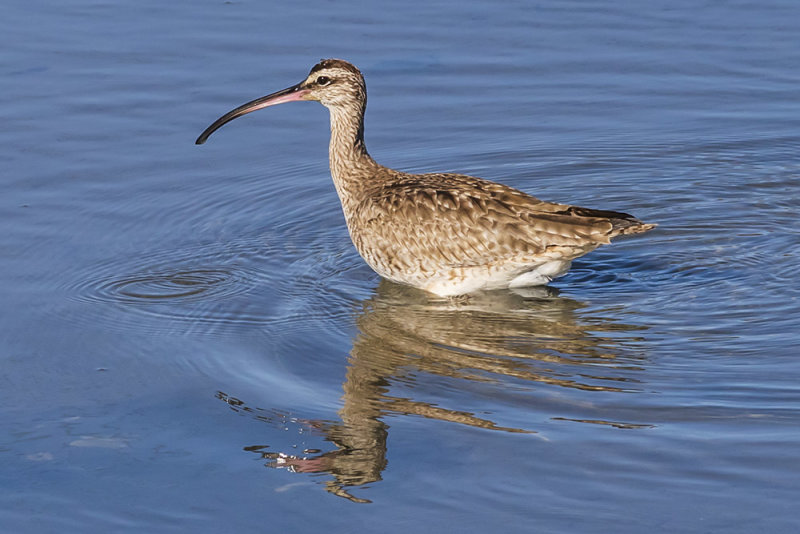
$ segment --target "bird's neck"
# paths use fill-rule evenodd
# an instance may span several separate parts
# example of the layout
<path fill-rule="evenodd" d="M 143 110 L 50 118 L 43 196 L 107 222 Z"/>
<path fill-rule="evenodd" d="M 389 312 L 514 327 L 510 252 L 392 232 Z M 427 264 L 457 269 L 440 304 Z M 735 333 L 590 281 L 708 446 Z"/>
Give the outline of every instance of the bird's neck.
<path fill-rule="evenodd" d="M 331 135 L 329 153 L 331 174 L 338 194 L 347 213 L 348 204 L 358 201 L 361 192 L 368 187 L 370 182 L 379 166 L 370 156 L 365 148 L 363 129 L 364 106 L 357 107 L 356 103 L 351 107 L 334 107 L 330 108 L 331 128 Z"/>

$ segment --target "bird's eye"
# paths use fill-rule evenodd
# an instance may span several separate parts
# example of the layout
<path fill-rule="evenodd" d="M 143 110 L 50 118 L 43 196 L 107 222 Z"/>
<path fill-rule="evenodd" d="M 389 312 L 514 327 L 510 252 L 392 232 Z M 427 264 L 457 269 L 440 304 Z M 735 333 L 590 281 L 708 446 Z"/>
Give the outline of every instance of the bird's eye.
<path fill-rule="evenodd" d="M 320 76 L 316 79 L 316 83 L 321 86 L 329 85 L 331 83 L 331 79 L 329 77 L 325 76 Z"/>

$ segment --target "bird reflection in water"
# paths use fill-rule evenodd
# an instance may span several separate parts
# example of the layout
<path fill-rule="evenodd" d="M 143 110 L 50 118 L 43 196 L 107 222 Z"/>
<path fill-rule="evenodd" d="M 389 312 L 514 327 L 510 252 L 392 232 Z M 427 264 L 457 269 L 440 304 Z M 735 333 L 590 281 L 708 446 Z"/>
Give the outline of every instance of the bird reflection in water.
<path fill-rule="evenodd" d="M 355 502 L 370 502 L 350 494 L 348 489 L 381 480 L 381 474 L 386 465 L 388 426 L 382 419 L 389 414 L 413 415 L 509 433 L 536 433 L 531 429 L 503 426 L 469 412 L 390 394 L 393 385 L 403 383 L 407 392 L 423 373 L 465 380 L 509 384 L 530 390 L 535 383 L 589 391 L 620 392 L 633 390 L 636 381 L 629 376 L 640 368 L 637 352 L 628 346 L 620 363 L 620 332 L 628 345 L 636 340 L 632 332 L 645 327 L 628 325 L 592 314 L 580 314 L 584 304 L 557 295 L 557 290 L 547 287 L 527 289 L 527 296 L 506 291 L 478 294 L 459 300 L 436 298 L 424 292 L 383 280 L 372 298 L 365 301 L 356 321 L 359 333 L 354 341 L 343 386 L 343 406 L 339 412 L 340 422 L 292 419 L 335 445 L 331 451 L 305 450 L 305 457 L 265 451 L 266 446 L 244 447 L 270 461 L 265 465 L 306 473 L 329 473 L 333 478 L 325 483 L 327 491 Z M 285 424 L 286 415 L 246 406 L 243 401 L 219 392 L 217 396 L 237 411 L 249 412 L 262 421 Z M 558 419 L 626 427 L 647 426 L 613 422 L 552 417 Z M 591 366 L 591 375 L 575 372 L 575 366 Z"/>

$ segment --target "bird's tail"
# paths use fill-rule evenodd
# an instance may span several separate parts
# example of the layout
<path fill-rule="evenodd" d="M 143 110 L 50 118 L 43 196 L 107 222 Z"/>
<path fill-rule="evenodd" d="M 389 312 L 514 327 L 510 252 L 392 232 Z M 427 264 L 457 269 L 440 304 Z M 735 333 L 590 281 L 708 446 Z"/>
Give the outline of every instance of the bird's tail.
<path fill-rule="evenodd" d="M 655 228 L 658 224 L 646 223 L 633 217 L 621 219 L 617 218 L 611 218 L 612 228 L 611 237 L 643 233 Z"/>
<path fill-rule="evenodd" d="M 601 210 L 586 208 L 576 206 L 572 206 L 565 212 L 571 215 L 599 218 L 608 220 L 612 225 L 612 229 L 608 237 L 611 238 L 621 235 L 626 235 L 643 233 L 655 228 L 657 224 L 646 223 L 629 214 L 625 213 L 607 210 Z"/>

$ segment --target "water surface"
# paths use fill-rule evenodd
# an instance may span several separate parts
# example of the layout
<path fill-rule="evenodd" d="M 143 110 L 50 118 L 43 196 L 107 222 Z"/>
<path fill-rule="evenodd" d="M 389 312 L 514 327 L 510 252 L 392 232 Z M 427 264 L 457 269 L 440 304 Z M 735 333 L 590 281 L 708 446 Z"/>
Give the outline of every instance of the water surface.
<path fill-rule="evenodd" d="M 564 2 L 547 4 L 437 1 L 386 7 L 313 1 L 277 7 L 243 2 L 139 3 L 127 5 L 78 1 L 32 5 L 13 0 L 4 10 L 0 146 L 3 161 L 0 248 L 2 369 L 0 526 L 4 532 L 352 532 L 797 532 L 800 421 L 800 260 L 800 134 L 800 8 L 793 2 L 664 3 Z M 327 167 L 327 113 L 317 104 L 292 104 L 256 113 L 228 125 L 200 148 L 192 141 L 217 116 L 244 102 L 297 82 L 320 57 L 343 57 L 363 69 L 371 93 L 365 135 L 372 156 L 386 165 L 409 171 L 458 171 L 497 180 L 549 200 L 631 212 L 659 228 L 586 255 L 557 283 L 522 294 L 499 291 L 452 302 L 380 280 L 359 258 L 349 240 Z"/>

